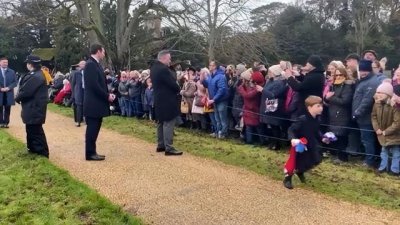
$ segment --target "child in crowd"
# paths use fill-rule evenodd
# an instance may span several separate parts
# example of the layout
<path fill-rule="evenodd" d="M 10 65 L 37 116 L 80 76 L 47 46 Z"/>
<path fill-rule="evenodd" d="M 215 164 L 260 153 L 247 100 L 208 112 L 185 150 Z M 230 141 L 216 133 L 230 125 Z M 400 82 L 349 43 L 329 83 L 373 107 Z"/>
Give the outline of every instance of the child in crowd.
<path fill-rule="evenodd" d="M 130 108 L 129 101 L 129 84 L 127 78 L 127 73 L 123 71 L 121 74 L 121 77 L 120 82 L 118 87 L 118 91 L 120 95 L 119 102 L 121 112 L 121 116 L 126 117 L 124 116 L 128 116 L 129 106 Z"/>
<path fill-rule="evenodd" d="M 139 72 L 135 70 L 136 71 L 131 71 L 129 75 L 129 82 L 128 80 L 129 86 L 129 91 L 130 106 L 130 110 L 128 114 L 129 117 L 135 117 L 139 118 L 143 115 L 142 110 L 143 112 L 141 105 L 141 89 L 140 74 Z"/>
<path fill-rule="evenodd" d="M 381 162 L 379 167 L 378 172 L 382 173 L 386 171 L 395 176 L 399 176 L 400 171 L 399 166 L 400 168 L 400 111 L 396 108 L 391 105 L 391 98 L 394 93 L 390 78 L 389 80 L 384 80 L 382 84 L 377 88 L 375 96 L 374 95 L 375 102 L 372 113 L 372 119 L 373 127 L 378 137 L 379 142 L 382 146 L 381 157 Z M 393 156 L 392 161 L 390 166 L 389 164 L 389 153 L 391 152 Z"/>
<path fill-rule="evenodd" d="M 306 98 L 305 103 L 307 110 L 306 114 L 299 117 L 297 121 L 289 128 L 288 134 L 290 139 L 304 139 L 305 151 L 296 153 L 293 147 L 291 150 L 290 157 L 284 169 L 285 175 L 283 183 L 286 188 L 293 189 L 292 181 L 292 177 L 295 172 L 303 184 L 305 181 L 304 173 L 316 166 L 321 162 L 321 154 L 318 146 L 321 139 L 325 143 L 329 143 L 328 139 L 323 139 L 320 133 L 320 124 L 318 116 L 320 116 L 323 110 L 322 98 L 315 96 L 310 96 Z"/>
<path fill-rule="evenodd" d="M 155 120 L 154 109 L 154 96 L 153 91 L 152 82 L 150 78 L 148 78 L 147 77 L 146 82 L 147 87 L 146 87 L 144 100 L 145 104 L 144 103 L 147 113 L 148 111 L 148 118 L 151 120 Z"/>

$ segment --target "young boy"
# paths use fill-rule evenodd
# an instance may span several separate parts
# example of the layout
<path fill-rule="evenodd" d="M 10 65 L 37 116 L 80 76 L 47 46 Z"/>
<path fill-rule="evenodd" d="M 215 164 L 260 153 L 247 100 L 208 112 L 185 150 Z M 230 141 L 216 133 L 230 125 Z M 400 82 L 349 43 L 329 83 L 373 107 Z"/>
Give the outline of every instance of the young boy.
<path fill-rule="evenodd" d="M 391 105 L 391 98 L 393 95 L 393 87 L 390 80 L 384 80 L 382 84 L 377 88 L 375 96 L 374 95 L 375 102 L 372 113 L 372 121 L 373 127 L 378 137 L 379 142 L 382 146 L 380 167 L 378 168 L 378 172 L 382 173 L 388 170 L 391 175 L 399 176 L 400 156 L 400 114 L 399 110 Z M 389 171 L 389 154 L 390 150 L 393 155 L 391 166 Z"/>
<path fill-rule="evenodd" d="M 149 120 L 155 120 L 154 113 L 154 97 L 152 83 L 150 78 L 147 78 L 146 83 L 147 87 L 145 91 L 145 95 L 144 100 L 145 104 L 144 104 L 146 109 L 148 112 L 148 116 Z"/>
<path fill-rule="evenodd" d="M 295 172 L 303 184 L 305 181 L 304 173 L 316 166 L 321 162 L 321 154 L 318 148 L 319 143 L 322 138 L 319 128 L 320 124 L 318 117 L 322 113 L 323 109 L 322 99 L 317 96 L 310 96 L 305 100 L 305 104 L 307 111 L 305 115 L 299 117 L 297 121 L 292 124 L 288 131 L 289 139 L 300 139 L 305 140 L 304 142 L 305 148 L 303 152 L 296 152 L 294 145 L 290 152 L 290 157 L 285 166 L 284 173 L 285 171 L 285 177 L 283 183 L 286 188 L 291 189 L 293 188 L 292 181 L 292 177 Z M 328 139 L 323 139 L 323 143 L 329 143 Z"/>

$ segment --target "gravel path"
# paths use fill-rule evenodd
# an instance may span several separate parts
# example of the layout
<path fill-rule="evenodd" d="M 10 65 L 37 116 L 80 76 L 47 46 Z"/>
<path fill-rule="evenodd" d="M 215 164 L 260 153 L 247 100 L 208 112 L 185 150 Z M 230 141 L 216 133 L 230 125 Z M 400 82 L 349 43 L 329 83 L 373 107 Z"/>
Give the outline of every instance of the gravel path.
<path fill-rule="evenodd" d="M 55 164 L 69 171 L 73 176 L 97 190 L 112 201 L 120 205 L 129 212 L 144 218 L 145 222 L 152 224 L 174 225 L 179 224 L 214 224 L 223 225 L 244 224 L 355 224 L 400 224 L 400 214 L 371 207 L 344 202 L 316 193 L 298 188 L 291 191 L 284 189 L 281 183 L 245 170 L 214 161 L 196 157 L 186 154 L 182 157 L 166 157 L 162 154 L 155 153 L 155 145 L 132 137 L 125 136 L 102 128 L 98 142 L 98 152 L 107 156 L 106 161 L 100 162 L 88 162 L 84 160 L 84 135 L 85 127 L 77 128 L 69 118 L 54 113 L 48 112 L 45 130 L 48 139 L 50 151 L 50 160 Z M 9 132 L 19 139 L 25 141 L 25 130 L 20 118 L 20 110 L 18 106 L 12 108 L 12 120 Z"/>

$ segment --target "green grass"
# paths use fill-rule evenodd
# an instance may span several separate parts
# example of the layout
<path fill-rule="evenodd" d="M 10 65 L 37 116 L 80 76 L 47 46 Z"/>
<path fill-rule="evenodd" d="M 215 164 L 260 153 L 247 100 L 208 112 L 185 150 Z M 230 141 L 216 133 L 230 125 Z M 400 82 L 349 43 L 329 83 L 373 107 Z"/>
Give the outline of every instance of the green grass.
<path fill-rule="evenodd" d="M 65 171 L 51 164 L 47 159 L 26 153 L 24 144 L 17 141 L 4 131 L 0 130 L 0 224 L 28 224 L 32 225 L 55 224 L 69 224 L 73 225 L 82 224 L 108 224 L 112 225 L 123 224 L 143 224 L 140 219 L 135 218 L 122 211 L 122 209 L 83 184 L 74 179 Z"/>
<path fill-rule="evenodd" d="M 344 200 L 357 203 L 361 203 L 383 208 L 400 211 L 400 179 L 385 175 L 377 175 L 372 171 L 364 168 L 357 164 L 347 164 L 343 166 L 337 166 L 326 160 L 323 163 L 306 175 L 308 180 L 307 184 L 301 184 L 296 178 L 294 181 L 295 186 L 326 194 Z M 277 180 L 281 180 L 283 175 L 283 166 L 288 156 L 286 151 L 276 152 L 266 150 L 265 148 L 246 145 L 237 140 L 219 140 L 209 137 L 205 134 L 195 132 L 185 129 L 177 129 L 177 135 L 175 138 L 174 143 L 177 148 L 198 156 L 214 159 L 232 165 L 242 167 Z M 102 126 L 120 133 L 136 137 L 151 142 L 155 142 L 155 125 L 148 121 L 113 116 L 105 119 Z M 71 117 L 73 113 L 71 109 L 50 104 L 49 109 L 54 112 Z"/>

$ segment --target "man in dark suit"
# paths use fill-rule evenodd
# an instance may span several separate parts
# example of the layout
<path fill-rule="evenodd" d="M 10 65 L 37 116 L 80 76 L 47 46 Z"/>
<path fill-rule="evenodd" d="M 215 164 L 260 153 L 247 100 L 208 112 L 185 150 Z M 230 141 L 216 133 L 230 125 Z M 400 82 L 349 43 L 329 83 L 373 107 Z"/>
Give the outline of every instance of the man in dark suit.
<path fill-rule="evenodd" d="M 87 126 L 85 138 L 85 142 L 86 160 L 100 161 L 105 159 L 105 156 L 97 154 L 96 147 L 96 142 L 102 123 L 103 117 L 106 117 L 110 115 L 109 102 L 112 102 L 115 98 L 114 94 L 109 94 L 107 89 L 106 80 L 103 69 L 99 62 L 101 60 L 105 57 L 105 50 L 100 44 L 93 44 L 90 49 L 91 56 L 86 63 L 84 71 L 84 84 L 85 90 L 84 94 L 83 109 Z"/>
<path fill-rule="evenodd" d="M 80 126 L 83 120 L 83 109 L 84 89 L 83 80 L 84 70 L 86 63 L 85 61 L 80 61 L 82 62 L 79 62 L 77 70 L 73 75 L 71 80 L 72 96 L 74 115 L 74 119 L 77 127 L 81 127 Z"/>
<path fill-rule="evenodd" d="M 11 69 L 8 68 L 8 59 L 4 56 L 0 56 L 0 127 L 3 128 L 8 128 L 9 121 L 11 108 L 12 105 L 15 105 L 14 94 L 14 89 L 17 85 L 17 80 L 15 72 Z"/>
<path fill-rule="evenodd" d="M 176 119 L 180 113 L 179 108 L 178 96 L 180 92 L 180 88 L 169 68 L 171 61 L 171 54 L 167 51 L 161 51 L 158 55 L 157 60 L 153 64 L 150 71 L 151 80 L 153 85 L 155 116 L 158 122 L 157 129 L 157 137 L 158 141 L 157 152 L 165 152 L 165 155 L 182 155 L 183 153 L 177 150 L 172 146 L 173 142 L 173 136 Z"/>

